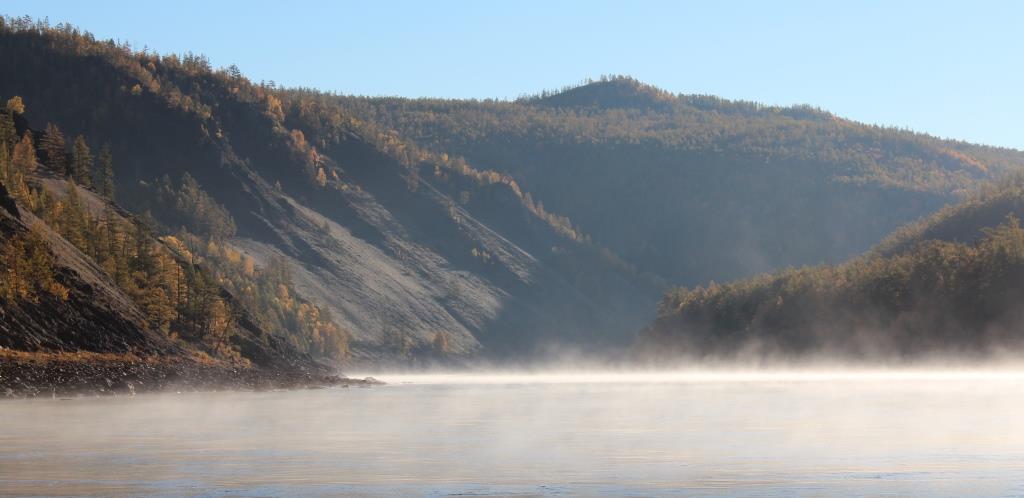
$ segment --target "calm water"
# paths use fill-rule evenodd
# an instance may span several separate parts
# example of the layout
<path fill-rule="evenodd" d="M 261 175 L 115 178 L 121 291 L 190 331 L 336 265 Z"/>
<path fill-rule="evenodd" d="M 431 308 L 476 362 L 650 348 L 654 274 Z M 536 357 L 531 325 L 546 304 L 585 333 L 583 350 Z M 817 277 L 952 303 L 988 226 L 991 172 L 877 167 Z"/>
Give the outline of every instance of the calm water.
<path fill-rule="evenodd" d="M 896 495 L 903 496 L 1024 495 L 1024 374 L 688 374 L 653 375 L 441 376 L 377 376 L 392 384 L 372 388 L 256 393 L 189 393 L 100 399 L 0 401 L 0 495 L 356 495 L 379 496 L 422 495 L 688 495 Z"/>

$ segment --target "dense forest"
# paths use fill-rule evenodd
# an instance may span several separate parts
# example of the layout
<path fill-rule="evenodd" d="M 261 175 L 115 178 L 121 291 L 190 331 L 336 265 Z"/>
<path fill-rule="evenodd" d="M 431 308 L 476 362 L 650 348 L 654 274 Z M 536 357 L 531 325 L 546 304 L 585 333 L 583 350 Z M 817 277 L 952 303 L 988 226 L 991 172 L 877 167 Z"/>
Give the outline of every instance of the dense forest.
<path fill-rule="evenodd" d="M 816 353 L 852 358 L 897 359 L 950 353 L 961 359 L 1013 350 L 1024 345 L 1021 329 L 1024 293 L 1024 231 L 1019 220 L 1024 214 L 1024 177 L 1018 174 L 972 194 L 967 200 L 902 229 L 864 255 L 838 266 L 804 267 L 722 285 L 713 283 L 692 289 L 676 288 L 662 299 L 658 321 L 644 331 L 640 350 L 664 357 L 680 355 L 728 358 L 746 355 L 784 357 Z"/>
<path fill-rule="evenodd" d="M 896 129 L 864 125 L 807 106 L 777 107 L 700 95 L 674 95 L 626 77 L 611 77 L 512 101 L 462 101 L 427 99 L 340 97 L 334 99 L 348 112 L 401 134 L 424 150 L 442 151 L 457 160 L 512 176 L 531 195 L 530 204 L 561 215 L 564 224 L 619 255 L 626 263 L 667 282 L 694 285 L 705 281 L 737 278 L 785 266 L 837 262 L 865 250 L 895 228 L 934 211 L 977 186 L 1023 164 L 1024 154 L 1016 151 L 972 145 Z"/>

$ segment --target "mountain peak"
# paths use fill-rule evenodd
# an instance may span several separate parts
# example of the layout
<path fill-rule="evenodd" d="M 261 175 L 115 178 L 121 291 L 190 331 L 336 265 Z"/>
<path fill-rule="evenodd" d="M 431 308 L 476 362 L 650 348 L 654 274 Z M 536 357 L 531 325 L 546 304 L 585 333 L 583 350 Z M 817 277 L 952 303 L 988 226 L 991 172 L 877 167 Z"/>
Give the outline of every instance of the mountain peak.
<path fill-rule="evenodd" d="M 612 76 L 594 80 L 590 80 L 579 86 L 565 88 L 553 93 L 545 92 L 529 100 L 535 104 L 553 107 L 574 107 L 650 109 L 663 108 L 671 104 L 675 97 L 670 93 L 627 76 Z"/>

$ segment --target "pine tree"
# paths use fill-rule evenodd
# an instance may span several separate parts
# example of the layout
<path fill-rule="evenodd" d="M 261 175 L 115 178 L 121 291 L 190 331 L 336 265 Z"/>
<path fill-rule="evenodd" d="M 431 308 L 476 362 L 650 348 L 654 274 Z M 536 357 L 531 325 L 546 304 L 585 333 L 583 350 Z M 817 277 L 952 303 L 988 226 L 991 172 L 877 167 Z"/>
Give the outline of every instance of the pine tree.
<path fill-rule="evenodd" d="M 25 180 L 27 175 L 36 170 L 36 158 L 34 145 L 31 132 L 27 130 L 21 140 L 15 145 L 8 170 L 9 181 L 8 188 L 11 195 L 15 198 L 23 201 L 27 199 L 28 192 L 28 188 Z"/>
<path fill-rule="evenodd" d="M 169 332 L 171 323 L 175 317 L 175 311 L 172 303 L 165 290 L 161 287 L 157 285 L 151 285 L 145 291 L 142 297 L 142 307 L 146 314 L 150 327 L 166 334 Z"/>
<path fill-rule="evenodd" d="M 112 156 L 110 151 L 109 144 L 104 144 L 99 155 L 99 164 L 97 170 L 97 181 L 96 183 L 101 195 L 109 199 L 113 199 L 114 195 L 114 175 L 112 161 Z"/>
<path fill-rule="evenodd" d="M 73 178 L 80 184 L 88 187 L 92 185 L 93 163 L 91 152 L 83 136 L 78 135 L 74 142 L 72 153 L 71 169 L 73 173 Z"/>
<path fill-rule="evenodd" d="M 234 323 L 234 314 L 226 302 L 218 297 L 214 297 L 211 301 L 204 314 L 205 324 L 205 335 L 204 339 L 213 344 L 216 349 L 223 348 L 226 344 Z"/>
<path fill-rule="evenodd" d="M 57 126 L 48 122 L 43 137 L 40 142 L 40 148 L 43 154 L 44 163 L 56 172 L 62 172 L 70 177 L 74 178 L 74 172 L 69 169 L 69 164 L 67 160 L 66 142 L 63 134 Z"/>
<path fill-rule="evenodd" d="M 0 302 L 27 298 L 29 291 L 25 274 L 26 270 L 23 256 L 24 252 L 24 243 L 21 237 L 16 235 L 0 243 L 0 265 L 6 270 L 0 273 Z"/>
<path fill-rule="evenodd" d="M 131 240 L 135 251 L 132 270 L 144 273 L 146 275 L 151 275 L 155 273 L 155 260 L 151 251 L 151 244 L 152 232 L 150 228 L 155 222 L 151 214 L 147 211 L 135 221 Z"/>
<path fill-rule="evenodd" d="M 242 74 L 240 70 L 237 65 L 231 64 L 227 69 L 227 73 L 228 77 L 232 80 L 236 82 L 242 79 Z"/>
<path fill-rule="evenodd" d="M 26 131 L 21 140 L 14 146 L 12 157 L 12 169 L 16 172 L 22 174 L 27 174 L 35 171 L 37 160 L 35 152 L 35 148 L 32 135 L 30 131 Z"/>
<path fill-rule="evenodd" d="M 0 183 L 7 185 L 11 183 L 11 163 L 8 149 L 4 144 L 0 144 Z"/>
<path fill-rule="evenodd" d="M 77 188 L 73 182 L 69 179 L 66 183 L 66 192 L 64 198 L 64 212 L 61 218 L 61 235 L 75 246 L 81 250 L 86 249 L 86 238 L 87 222 L 85 209 L 78 194 Z"/>
<path fill-rule="evenodd" d="M 13 112 L 6 110 L 0 110 L 0 146 L 3 146 L 9 154 L 18 141 L 18 137 L 13 118 Z"/>

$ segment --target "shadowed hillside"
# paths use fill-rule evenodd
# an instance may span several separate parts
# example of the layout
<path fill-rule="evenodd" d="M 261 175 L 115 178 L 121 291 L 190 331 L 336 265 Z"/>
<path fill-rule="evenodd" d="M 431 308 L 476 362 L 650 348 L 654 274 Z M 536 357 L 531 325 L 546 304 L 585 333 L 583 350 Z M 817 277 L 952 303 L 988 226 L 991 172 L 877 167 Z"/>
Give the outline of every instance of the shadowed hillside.
<path fill-rule="evenodd" d="M 1024 316 L 1020 304 L 1024 298 L 1024 231 L 1019 222 L 1024 213 L 1024 176 L 1017 175 L 980 191 L 961 203 L 948 208 L 923 221 L 904 228 L 864 256 L 838 266 L 804 267 L 727 284 L 675 290 L 663 297 L 658 320 L 644 331 L 638 348 L 642 354 L 661 358 L 696 357 L 788 356 L 815 354 L 852 358 L 882 360 L 945 354 L 966 359 L 1012 351 L 1024 346 Z"/>

